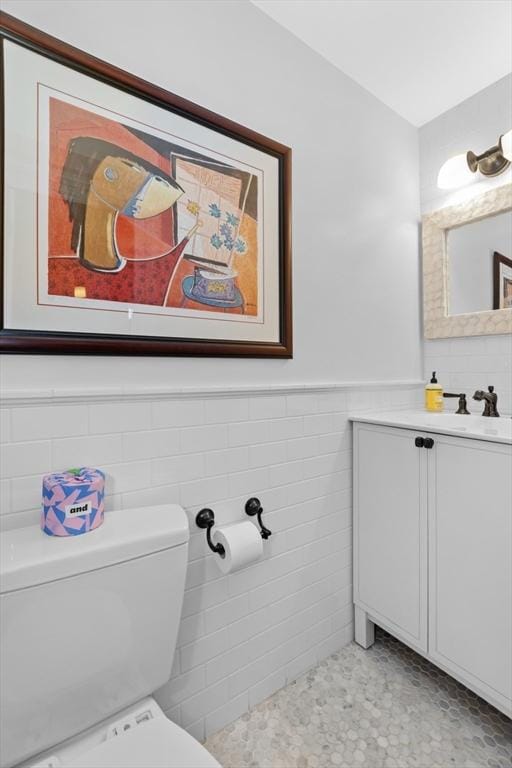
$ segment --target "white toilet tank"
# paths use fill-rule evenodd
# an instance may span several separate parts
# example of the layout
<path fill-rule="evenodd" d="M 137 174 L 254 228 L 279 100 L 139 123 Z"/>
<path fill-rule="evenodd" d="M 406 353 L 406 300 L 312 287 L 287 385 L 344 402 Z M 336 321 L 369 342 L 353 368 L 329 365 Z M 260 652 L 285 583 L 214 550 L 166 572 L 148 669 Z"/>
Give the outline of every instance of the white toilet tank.
<path fill-rule="evenodd" d="M 36 525 L 1 534 L 0 584 L 1 681 L 0 692 L 0 767 L 7 768 L 88 728 L 154 691 L 170 678 L 184 591 L 189 533 L 186 513 L 176 504 L 106 513 L 104 525 L 84 535 L 64 538 L 46 536 Z"/>

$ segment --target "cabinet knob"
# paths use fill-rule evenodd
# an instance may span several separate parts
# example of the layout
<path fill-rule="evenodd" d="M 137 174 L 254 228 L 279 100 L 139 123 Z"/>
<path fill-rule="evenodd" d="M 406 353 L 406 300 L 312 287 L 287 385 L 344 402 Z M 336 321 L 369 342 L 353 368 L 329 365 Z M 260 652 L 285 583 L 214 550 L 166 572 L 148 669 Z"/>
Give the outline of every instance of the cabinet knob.
<path fill-rule="evenodd" d="M 415 439 L 415 446 L 419 448 L 420 448 L 424 447 L 425 443 L 425 441 L 423 437 L 417 436 Z"/>
<path fill-rule="evenodd" d="M 434 441 L 432 438 L 428 437 L 424 439 L 424 447 L 428 449 L 432 449 L 434 445 Z"/>

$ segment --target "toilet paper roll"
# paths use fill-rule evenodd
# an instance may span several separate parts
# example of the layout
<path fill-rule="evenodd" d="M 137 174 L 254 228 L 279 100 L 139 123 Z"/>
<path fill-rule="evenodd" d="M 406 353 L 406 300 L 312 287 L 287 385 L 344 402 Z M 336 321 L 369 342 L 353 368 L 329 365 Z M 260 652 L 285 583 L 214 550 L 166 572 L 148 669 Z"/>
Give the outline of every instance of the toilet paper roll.
<path fill-rule="evenodd" d="M 263 555 L 263 544 L 260 532 L 251 522 L 247 521 L 215 529 L 212 538 L 213 544 L 220 544 L 224 547 L 225 553 L 224 557 L 217 555 L 215 559 L 222 572 L 226 574 L 236 571 L 258 560 Z"/>
<path fill-rule="evenodd" d="M 41 529 L 47 534 L 53 536 L 73 536 L 82 534 L 94 529 L 102 524 L 104 517 L 104 489 L 105 475 L 101 470 L 87 467 L 84 467 L 46 475 L 43 478 L 41 516 Z"/>

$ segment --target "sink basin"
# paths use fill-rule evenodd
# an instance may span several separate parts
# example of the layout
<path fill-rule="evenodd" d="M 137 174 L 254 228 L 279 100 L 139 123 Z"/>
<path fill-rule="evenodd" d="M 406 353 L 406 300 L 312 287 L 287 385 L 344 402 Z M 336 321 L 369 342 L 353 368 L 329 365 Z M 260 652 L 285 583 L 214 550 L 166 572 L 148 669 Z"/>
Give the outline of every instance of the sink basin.
<path fill-rule="evenodd" d="M 459 415 L 451 413 L 430 413 L 419 410 L 394 411 L 378 412 L 350 415 L 352 421 L 363 421 L 380 424 L 446 434 L 456 434 L 470 438 L 512 444 L 512 418 L 508 416 L 502 416 L 497 418 L 474 415 Z"/>

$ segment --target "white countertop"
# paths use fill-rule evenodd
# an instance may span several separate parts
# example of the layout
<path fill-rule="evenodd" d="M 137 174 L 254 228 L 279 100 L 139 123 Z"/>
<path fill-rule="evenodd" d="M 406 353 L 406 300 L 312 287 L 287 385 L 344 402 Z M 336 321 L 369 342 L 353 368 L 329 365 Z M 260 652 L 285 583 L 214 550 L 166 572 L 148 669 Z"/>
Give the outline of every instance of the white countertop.
<path fill-rule="evenodd" d="M 512 444 L 512 420 L 511 416 L 489 417 L 483 417 L 479 415 L 459 415 L 452 413 L 432 413 L 421 410 L 397 410 L 391 411 L 357 413 L 351 414 L 349 418 L 353 421 L 371 423 L 401 428 L 416 429 L 425 432 L 430 432 L 508 444 Z"/>

